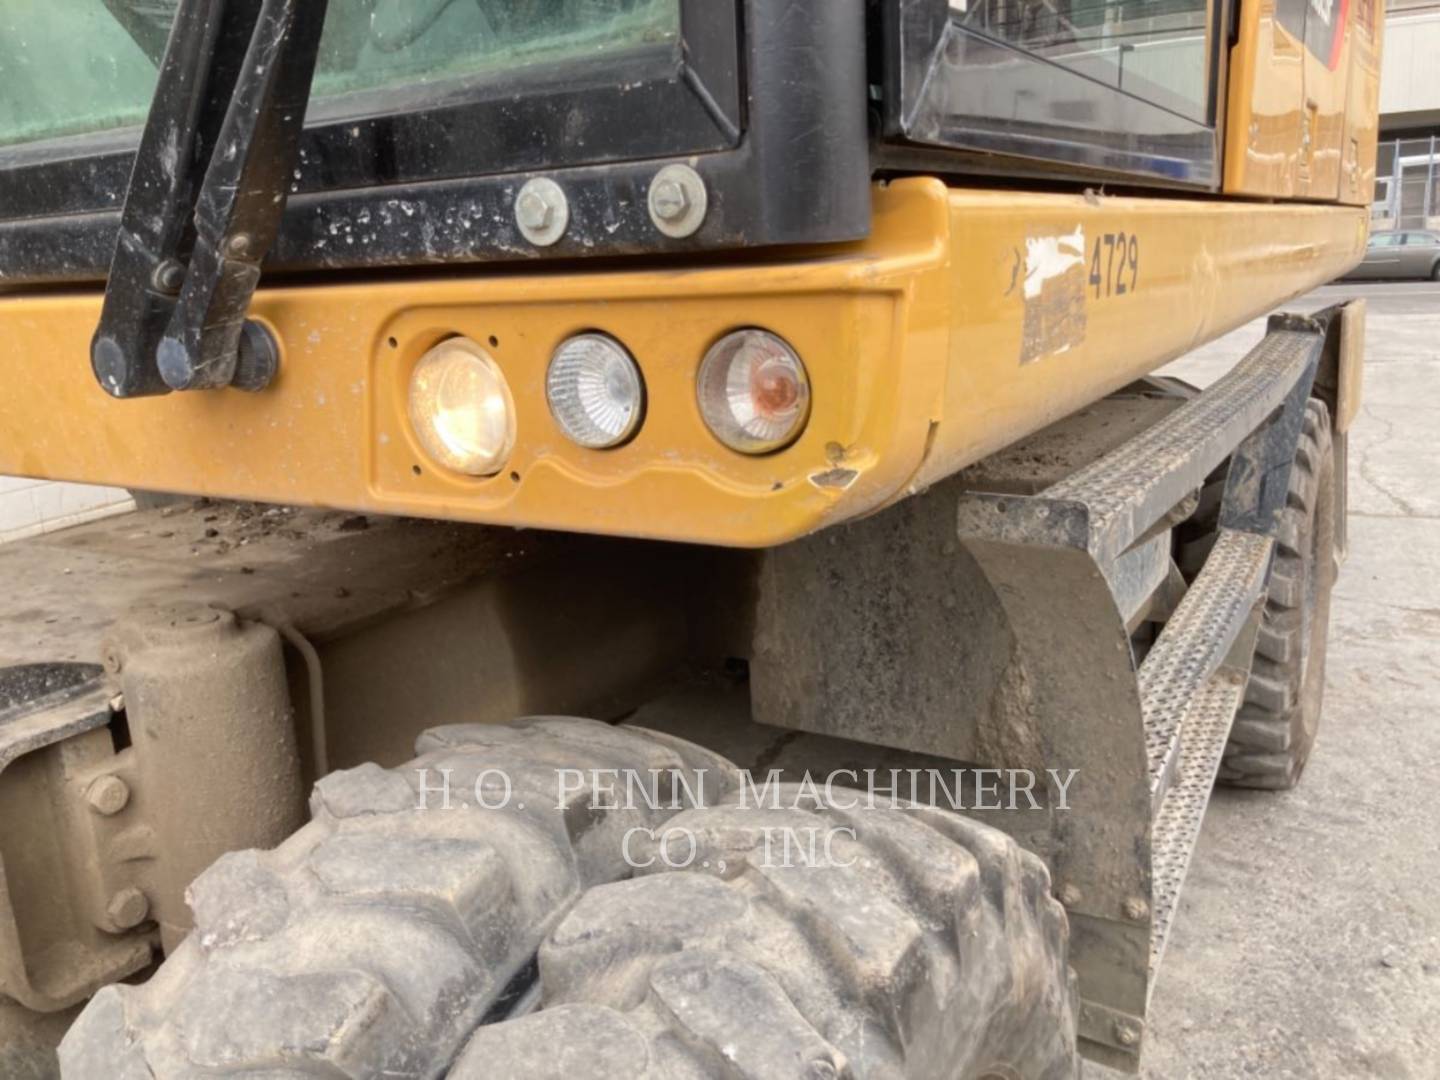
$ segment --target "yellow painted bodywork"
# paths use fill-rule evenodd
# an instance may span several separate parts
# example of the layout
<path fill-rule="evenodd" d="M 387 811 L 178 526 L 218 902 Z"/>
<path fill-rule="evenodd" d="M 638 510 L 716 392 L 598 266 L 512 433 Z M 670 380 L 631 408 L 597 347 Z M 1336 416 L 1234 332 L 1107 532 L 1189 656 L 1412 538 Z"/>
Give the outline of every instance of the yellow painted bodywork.
<path fill-rule="evenodd" d="M 1383 0 L 1339 0 L 1335 12 L 1343 22 L 1333 70 L 1327 58 L 1318 57 L 1276 18 L 1276 0 L 1240 0 L 1240 33 L 1230 56 L 1222 190 L 1227 194 L 1345 202 L 1352 205 L 1370 205 L 1375 179 Z"/>
<path fill-rule="evenodd" d="M 478 522 L 751 546 L 775 544 L 881 507 L 990 453 L 1298 293 L 1333 278 L 1357 261 L 1366 238 L 1366 212 L 1356 208 L 954 190 L 922 178 L 876 188 L 874 234 L 861 244 L 700 268 L 452 277 L 262 289 L 252 308 L 283 344 L 282 374 L 270 389 L 253 395 L 231 390 L 115 402 L 96 385 L 86 357 L 101 303 L 98 293 L 0 297 L 6 392 L 0 396 L 0 473 Z M 406 421 L 405 390 L 411 368 L 427 349 L 453 333 L 486 343 L 508 377 L 518 413 L 518 445 L 502 473 L 482 480 L 446 473 L 426 460 Z M 725 449 L 704 428 L 694 397 L 695 371 L 706 349 L 725 332 L 763 325 L 790 341 L 806 363 L 813 386 L 813 415 L 798 442 L 779 453 L 753 459 Z M 542 391 L 547 360 L 563 338 L 588 329 L 610 333 L 630 348 L 646 378 L 649 411 L 637 438 L 615 451 L 588 451 L 568 443 L 549 417 Z M 1123 232 L 1137 241 L 1135 275 L 1111 276 L 1111 295 L 1090 280 L 1094 240 Z"/>

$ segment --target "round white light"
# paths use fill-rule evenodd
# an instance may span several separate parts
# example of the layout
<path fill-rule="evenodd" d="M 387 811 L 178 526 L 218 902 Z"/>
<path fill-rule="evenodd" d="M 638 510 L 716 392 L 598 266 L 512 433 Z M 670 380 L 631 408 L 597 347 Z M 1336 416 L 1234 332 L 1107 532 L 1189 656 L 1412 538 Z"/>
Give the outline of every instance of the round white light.
<path fill-rule="evenodd" d="M 713 434 L 728 447 L 749 454 L 762 454 L 784 447 L 798 437 L 809 417 L 810 389 L 805 367 L 793 349 L 779 337 L 764 330 L 746 329 L 725 336 L 708 351 L 701 365 L 697 382 L 698 402 L 705 422 Z"/>
<path fill-rule="evenodd" d="M 554 353 L 547 372 L 546 397 L 552 416 L 566 436 L 584 448 L 601 449 L 617 446 L 631 437 L 642 419 L 644 403 L 644 384 L 638 367 L 623 346 L 605 335 L 590 333 L 568 339 Z"/>
<path fill-rule="evenodd" d="M 424 356 L 413 370 L 409 390 L 409 415 L 414 432 L 428 455 L 444 467 L 467 475 L 484 476 L 498 473 L 513 449 L 516 433 L 513 400 L 503 374 L 493 358 L 476 343 L 464 338 L 454 338 L 441 343 Z"/>

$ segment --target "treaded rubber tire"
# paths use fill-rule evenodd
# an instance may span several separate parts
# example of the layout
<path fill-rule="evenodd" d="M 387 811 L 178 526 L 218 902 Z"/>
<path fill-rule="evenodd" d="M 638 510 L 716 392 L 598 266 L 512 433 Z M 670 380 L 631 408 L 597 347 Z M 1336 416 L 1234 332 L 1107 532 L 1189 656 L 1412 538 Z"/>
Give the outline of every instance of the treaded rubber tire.
<path fill-rule="evenodd" d="M 63 1040 L 59 1055 L 65 1080 L 148 1080 L 219 1076 L 274 1080 L 280 1077 L 425 1078 L 442 1075 L 475 1027 L 512 1000 L 543 939 L 587 886 L 627 876 L 620 838 L 630 828 L 656 826 L 673 812 L 592 807 L 589 784 L 560 804 L 556 769 L 662 770 L 667 783 L 682 775 L 711 801 L 735 778 L 729 762 L 681 740 L 574 719 L 534 718 L 510 725 L 439 728 L 420 737 L 417 760 L 392 771 L 369 765 L 330 775 L 317 784 L 312 800 L 313 821 L 273 851 L 227 854 L 197 879 L 187 894 L 197 928 L 143 987 L 113 986 L 98 993 Z M 448 768 L 453 812 L 445 811 L 443 794 L 428 794 L 429 809 L 419 810 L 422 768 L 426 787 L 438 786 Z M 475 806 L 478 781 L 487 804 L 501 802 L 504 782 L 488 770 L 503 770 L 514 786 L 507 807 L 493 810 Z"/>
<path fill-rule="evenodd" d="M 449 1080 L 549 1080 L 583 1076 L 592 1080 L 781 1080 L 913 1078 L 920 1080 L 1058 1080 L 1078 1077 L 1075 981 L 1067 965 L 1068 924 L 1043 862 L 994 829 L 940 810 L 863 803 L 861 809 L 794 808 L 799 788 L 782 788 L 778 808 L 738 802 L 680 813 L 655 842 L 631 847 L 636 863 L 658 860 L 642 877 L 589 890 L 541 948 L 539 963 L 545 1008 L 535 1014 L 479 1028 Z M 787 828 L 797 844 L 787 867 L 779 846 Z M 823 857 L 807 866 L 792 856 L 814 846 Z M 809 843 L 807 836 L 831 837 L 830 850 Z M 661 854 L 692 869 L 666 869 Z"/>
<path fill-rule="evenodd" d="M 1232 786 L 1277 790 L 1292 789 L 1298 782 L 1314 744 L 1323 703 L 1330 597 L 1336 574 L 1335 542 L 1336 530 L 1335 460 L 1328 409 L 1314 398 L 1308 403 L 1285 504 L 1278 516 L 1276 552 L 1245 700 L 1235 720 L 1218 775 L 1221 781 Z"/>

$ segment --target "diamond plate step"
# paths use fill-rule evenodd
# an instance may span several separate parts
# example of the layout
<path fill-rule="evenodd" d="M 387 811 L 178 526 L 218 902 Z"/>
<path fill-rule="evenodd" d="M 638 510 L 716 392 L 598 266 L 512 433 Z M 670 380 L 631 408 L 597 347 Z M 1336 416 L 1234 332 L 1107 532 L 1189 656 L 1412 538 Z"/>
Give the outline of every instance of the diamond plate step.
<path fill-rule="evenodd" d="M 1092 535 L 1106 538 L 1103 546 L 1122 551 L 1189 493 L 1201 485 L 1210 472 L 1284 400 L 1324 344 L 1318 325 L 1315 332 L 1272 331 L 1233 369 L 1202 394 L 1179 408 L 1174 414 L 1045 491 L 1045 497 L 1084 503 L 1090 510 Z"/>
<path fill-rule="evenodd" d="M 1197 692 L 1187 712 L 1181 735 L 1181 768 L 1166 795 L 1155 820 L 1152 835 L 1152 897 L 1153 915 L 1149 980 L 1151 990 L 1166 945 L 1186 873 L 1236 711 L 1242 702 L 1247 680 L 1245 672 L 1226 667 L 1221 669 Z"/>
<path fill-rule="evenodd" d="M 1128 549 L 1170 510 L 1203 484 L 1206 477 L 1252 432 L 1279 407 L 1319 355 L 1325 341 L 1320 325 L 1293 318 L 1282 328 L 1273 328 L 1232 371 L 1155 425 L 1035 496 L 972 493 L 960 504 L 960 535 L 1047 546 L 1084 547 L 1103 565 Z"/>
<path fill-rule="evenodd" d="M 1144 719 L 1152 801 L 1163 799 L 1181 754 L 1183 725 L 1199 703 L 1196 695 L 1221 665 L 1264 589 L 1273 546 L 1271 538 L 1224 528 L 1204 566 L 1139 669 L 1138 677 Z"/>

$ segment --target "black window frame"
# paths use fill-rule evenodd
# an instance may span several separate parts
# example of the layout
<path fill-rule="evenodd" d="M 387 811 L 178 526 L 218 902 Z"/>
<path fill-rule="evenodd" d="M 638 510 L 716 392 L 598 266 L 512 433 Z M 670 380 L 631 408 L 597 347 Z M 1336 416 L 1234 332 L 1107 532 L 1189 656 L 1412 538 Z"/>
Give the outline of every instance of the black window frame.
<path fill-rule="evenodd" d="M 1211 191 L 1219 190 L 1227 52 L 1231 42 L 1230 23 L 1239 0 L 1213 0 L 1207 26 L 1208 91 L 1203 120 L 1195 119 L 961 23 L 948 0 L 888 0 L 881 4 L 883 137 L 887 147 L 947 152 L 956 158 L 1000 155 L 1020 165 L 999 171 L 989 164 L 985 171 L 1026 172 L 1025 162 L 1032 162 L 1036 172 L 1085 179 L 1108 175 L 1120 181 Z M 944 67 L 946 43 L 958 41 L 988 51 L 997 63 L 1006 63 L 1037 87 L 1028 100 L 1043 106 L 1046 85 L 1063 85 L 1092 111 L 1085 124 L 1069 125 L 1053 118 L 1025 125 L 1010 117 L 947 114 L 935 101 L 940 91 L 960 99 L 980 97 L 989 68 Z M 1151 137 L 1141 134 L 1147 123 L 1169 126 L 1170 134 Z"/>
<path fill-rule="evenodd" d="M 362 116 L 365 92 L 317 102 L 302 144 L 302 165 L 267 269 L 303 271 L 705 250 L 860 239 L 869 231 L 869 166 L 866 115 L 864 0 L 680 0 L 680 41 L 548 70 L 538 65 L 489 78 L 463 80 L 437 99 L 437 85 L 379 94 L 387 107 Z M 0 147 L 0 285 L 101 281 L 109 266 L 139 129 Z M 645 193 L 656 170 L 677 160 L 695 166 L 707 184 L 710 211 L 698 233 L 684 240 L 663 236 L 650 220 Z M 534 175 L 559 181 L 571 202 L 571 225 L 560 242 L 545 249 L 527 243 L 512 218 L 515 194 Z"/>

